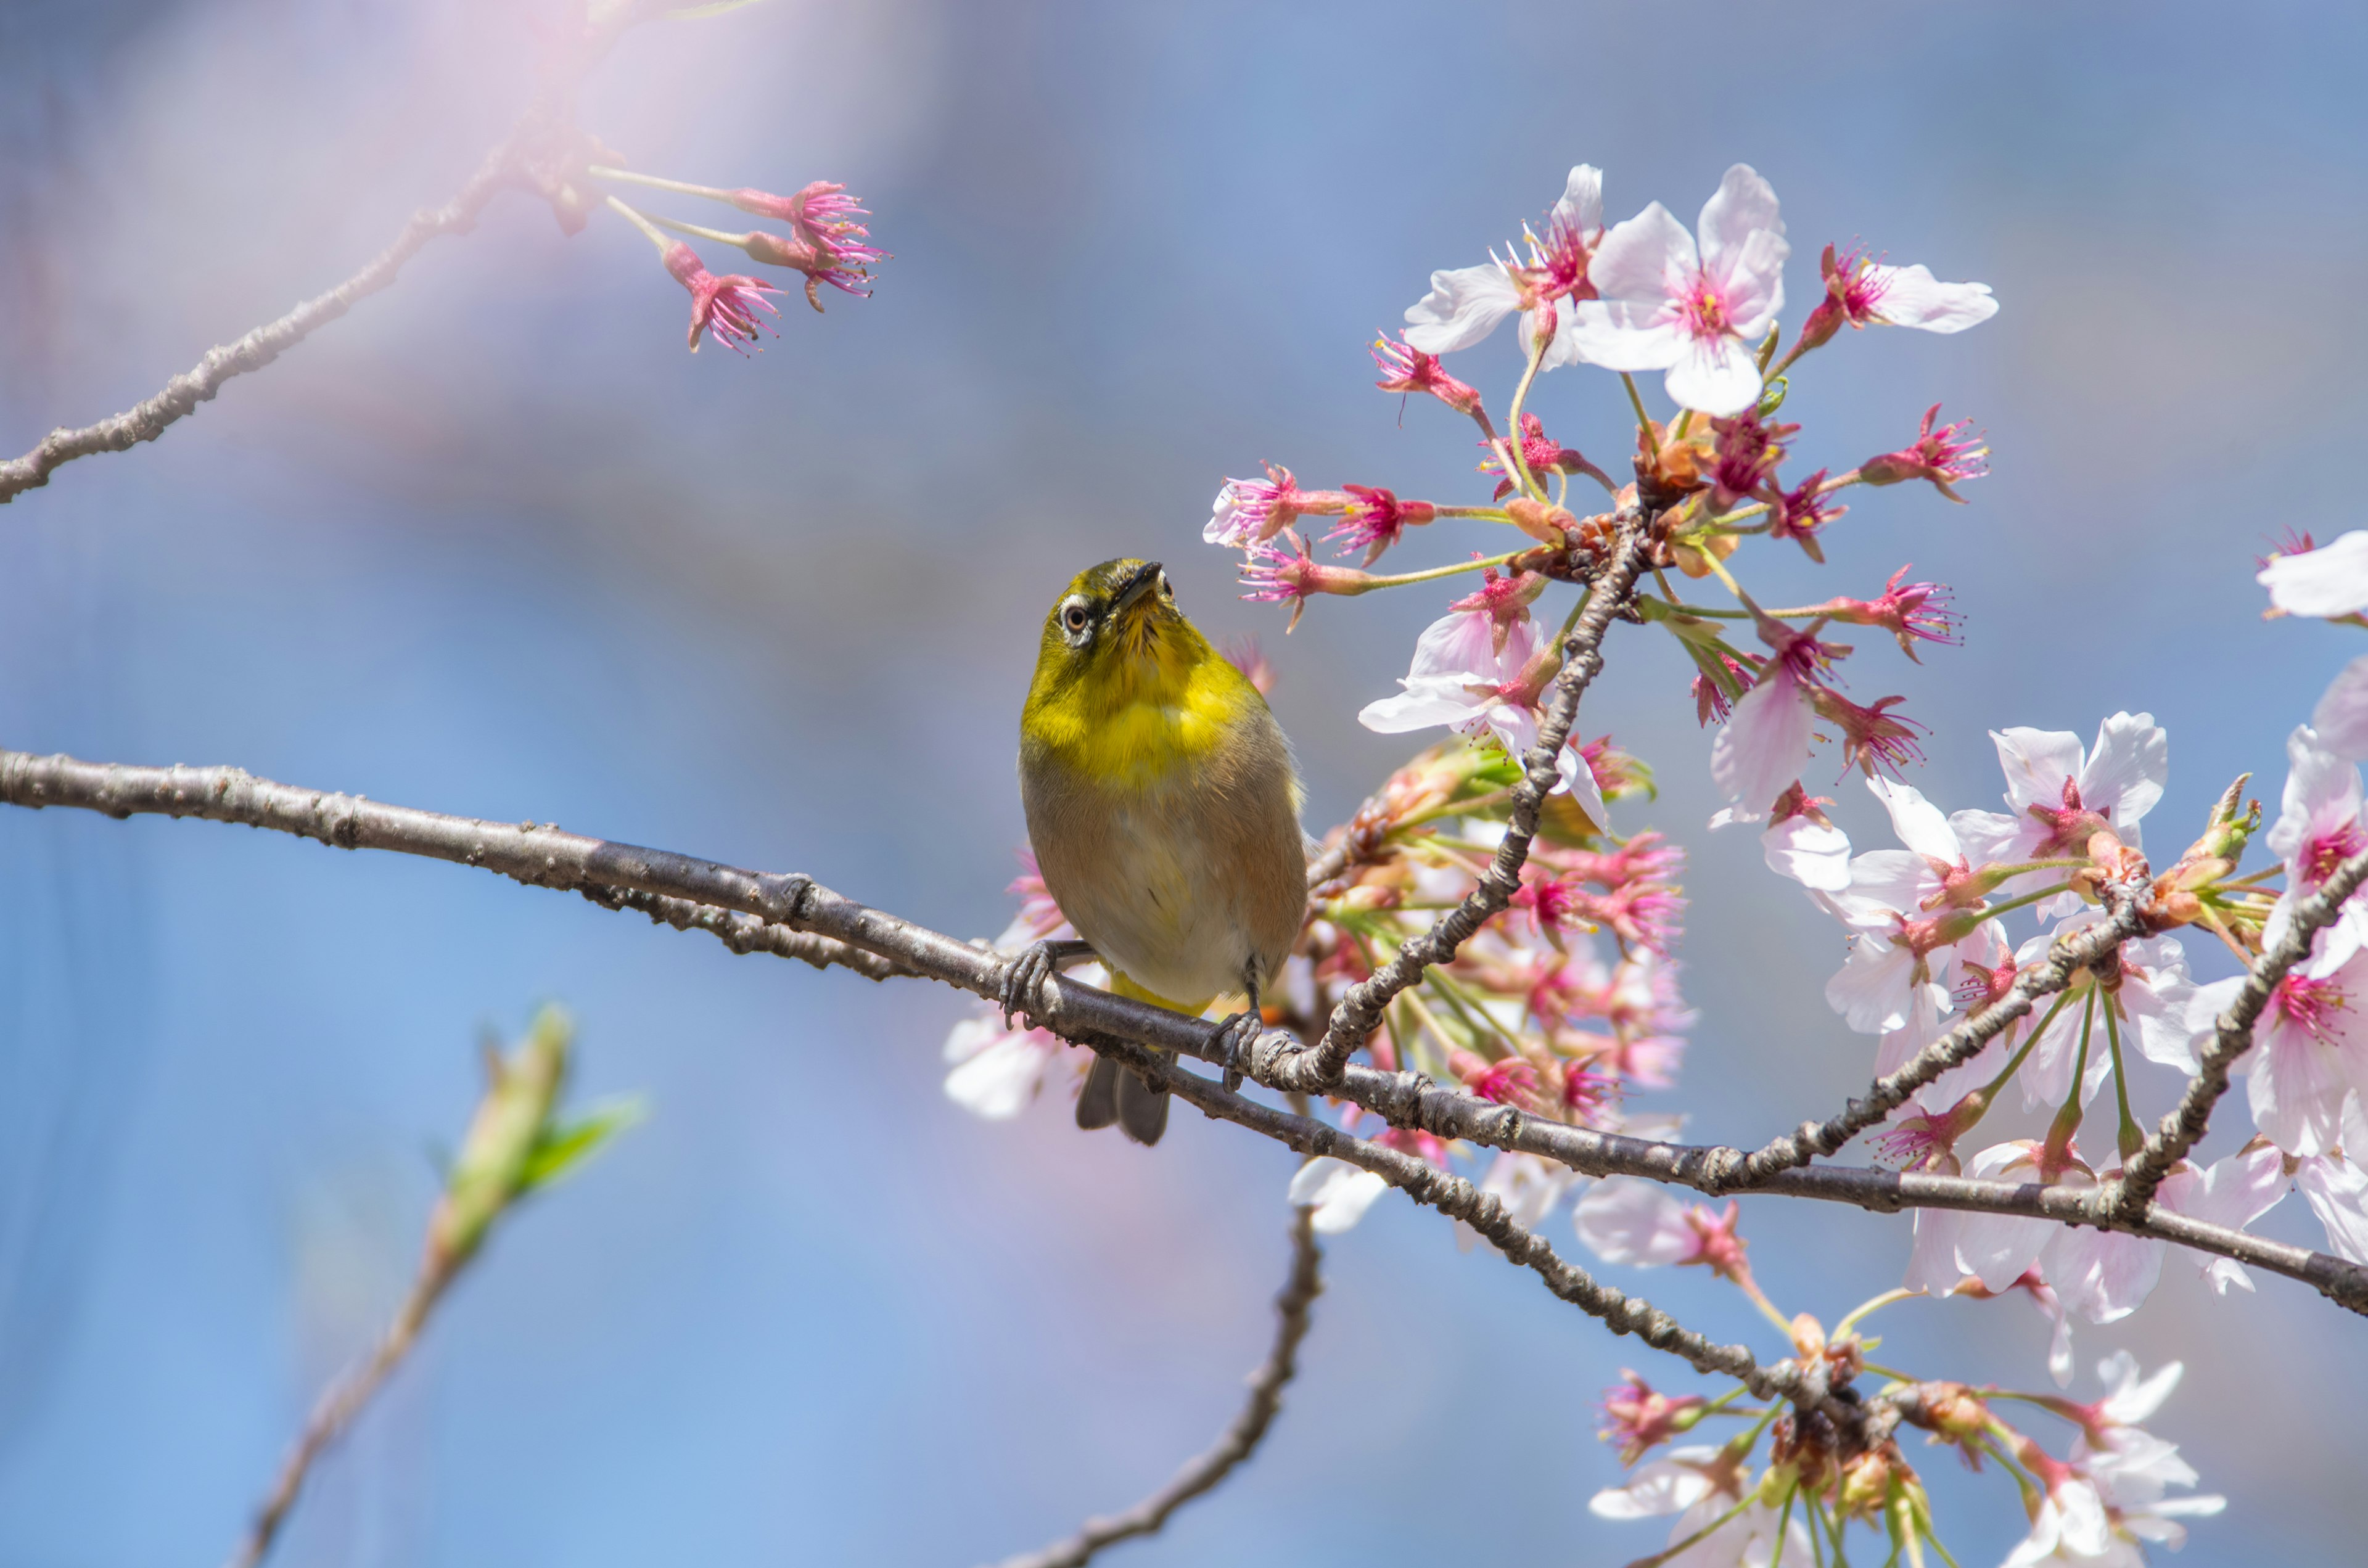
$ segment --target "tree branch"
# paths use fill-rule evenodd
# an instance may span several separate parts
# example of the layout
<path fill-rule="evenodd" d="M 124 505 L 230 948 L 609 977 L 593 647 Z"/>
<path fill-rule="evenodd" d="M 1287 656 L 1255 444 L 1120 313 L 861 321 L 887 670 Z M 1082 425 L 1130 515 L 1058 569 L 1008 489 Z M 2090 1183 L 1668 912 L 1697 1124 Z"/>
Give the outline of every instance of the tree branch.
<path fill-rule="evenodd" d="M 416 210 L 391 244 L 344 282 L 227 345 L 215 346 L 188 371 L 173 377 L 159 392 L 121 413 L 81 428 L 56 427 L 23 457 L 0 462 L 0 505 L 28 489 L 44 486 L 53 470 L 74 460 L 155 439 L 170 426 L 214 397 L 230 378 L 261 369 L 366 297 L 393 284 L 405 263 L 433 238 L 469 232 L 493 197 L 505 187 L 532 190 L 552 201 L 564 225 L 582 226 L 576 198 L 564 176 L 584 138 L 555 113 L 580 74 L 607 44 L 589 40 L 569 75 L 562 74 L 504 141 L 489 152 L 474 174 L 444 207 Z"/>
<path fill-rule="evenodd" d="M 2368 850 L 2342 862 L 2317 892 L 2297 903 L 2284 937 L 2255 960 L 2235 1001 L 2216 1021 L 2215 1033 L 2177 1107 L 2161 1120 L 2155 1133 L 2127 1164 L 2121 1178 L 2096 1193 L 2092 1207 L 2128 1223 L 2146 1219 L 2159 1183 L 2206 1132 L 2212 1110 L 2229 1086 L 2233 1065 L 2253 1045 L 2253 1029 L 2261 1011 L 2288 971 L 2308 955 L 2318 932 L 2337 920 L 2345 903 L 2368 877 Z"/>
<path fill-rule="evenodd" d="M 412 1348 L 429 1314 L 452 1276 L 452 1271 L 429 1268 L 422 1271 L 393 1321 L 366 1362 L 340 1379 L 324 1393 L 284 1461 L 271 1491 L 258 1510 L 245 1539 L 230 1560 L 230 1568 L 256 1568 L 271 1548 L 314 1462 L 338 1438 Z"/>
<path fill-rule="evenodd" d="M 1563 662 L 1535 743 L 1522 758 L 1524 775 L 1513 791 L 1508 829 L 1486 872 L 1464 899 L 1420 935 L 1406 940 L 1386 966 L 1349 988 L 1332 1012 L 1324 1035 L 1312 1049 L 1280 1035 L 1264 1036 L 1253 1049 L 1250 1075 L 1264 1083 L 1297 1093 L 1325 1092 L 1337 1085 L 1349 1058 L 1372 1036 L 1391 999 L 1418 982 L 1427 967 L 1451 961 L 1462 945 L 1491 917 L 1508 907 L 1531 848 L 1545 797 L 1559 784 L 1557 758 L 1575 723 L 1580 699 L 1602 666 L 1600 644 L 1613 619 L 1627 606 L 1645 560 L 1650 519 L 1639 503 L 1632 503 L 1620 511 L 1609 560 L 1590 585 L 1584 608 L 1562 644 Z"/>
<path fill-rule="evenodd" d="M 1075 1535 L 1038 1551 L 1007 1558 L 997 1568 L 1079 1568 L 1105 1547 L 1133 1537 L 1156 1533 L 1178 1507 L 1214 1488 L 1254 1452 L 1281 1407 L 1282 1391 L 1296 1372 L 1296 1352 L 1310 1325 L 1312 1302 L 1321 1291 L 1321 1250 L 1314 1236 L 1311 1209 L 1296 1210 L 1291 1227 L 1292 1262 L 1285 1284 L 1273 1301 L 1277 1317 L 1275 1337 L 1265 1359 L 1250 1378 L 1248 1398 L 1213 1447 L 1189 1461 L 1159 1490 L 1118 1515 L 1088 1518 Z"/>
<path fill-rule="evenodd" d="M 1009 960 L 848 899 L 801 877 L 758 873 L 687 857 L 586 837 L 540 824 L 491 824 L 272 783 L 233 768 L 139 767 L 0 750 L 0 804 L 85 808 L 120 818 L 139 813 L 199 817 L 286 832 L 342 848 L 376 848 L 480 867 L 532 885 L 582 892 L 612 907 L 637 907 L 623 892 L 756 916 L 789 935 L 814 934 L 837 946 L 798 956 L 812 963 L 843 949 L 885 960 L 903 971 L 994 999 Z M 1930 1207 L 2058 1220 L 2175 1242 L 2303 1281 L 2347 1309 L 2368 1315 L 2368 1269 L 2328 1255 L 2158 1211 L 2138 1224 L 2090 1213 L 2084 1194 L 2027 1184 L 1852 1168 L 1781 1168 L 1751 1190 L 1836 1201 L 1880 1211 Z M 1657 1143 L 1533 1117 L 1406 1073 L 1389 1073 L 1350 1062 L 1330 1093 L 1404 1127 L 1555 1161 L 1589 1175 L 1626 1174 L 1713 1192 L 1716 1173 L 1745 1159 L 1738 1149 Z M 1042 1022 L 1054 1034 L 1103 1050 L 1121 1040 L 1215 1062 L 1224 1056 L 1218 1027 L 1055 976 L 1043 983 Z M 686 917 L 683 926 L 715 930 L 716 925 Z"/>
<path fill-rule="evenodd" d="M 1850 1100 L 1842 1112 L 1821 1123 L 1809 1121 L 1748 1155 L 1724 1150 L 1707 1163 L 1705 1190 L 1716 1195 L 1731 1189 L 1758 1187 L 1778 1172 L 1806 1165 L 1812 1158 L 1834 1153 L 1860 1132 L 1879 1124 L 1918 1089 L 1978 1054 L 1990 1040 L 2030 1012 L 2038 998 L 2065 990 L 2078 971 L 2101 960 L 2123 941 L 2146 934 L 2142 912 L 2148 887 L 2143 877 L 2106 886 L 2107 919 L 2055 941 L 2044 959 L 2018 975 L 2006 994 L 1943 1034 L 1895 1073 L 1873 1082 L 1865 1096 Z"/>

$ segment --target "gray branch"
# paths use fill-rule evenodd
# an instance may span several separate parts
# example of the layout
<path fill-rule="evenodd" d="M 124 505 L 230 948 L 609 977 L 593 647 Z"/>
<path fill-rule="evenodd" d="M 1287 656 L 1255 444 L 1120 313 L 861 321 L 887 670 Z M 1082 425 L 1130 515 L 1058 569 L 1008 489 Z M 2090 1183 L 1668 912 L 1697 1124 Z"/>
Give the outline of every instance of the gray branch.
<path fill-rule="evenodd" d="M 1080 1568 L 1103 1548 L 1127 1539 L 1157 1532 L 1177 1508 L 1214 1488 L 1254 1452 L 1280 1410 L 1282 1392 L 1295 1374 L 1297 1351 L 1310 1326 L 1312 1302 L 1321 1291 L 1321 1253 L 1312 1228 L 1312 1210 L 1304 1208 L 1294 1214 L 1291 1229 L 1292 1261 L 1285 1283 L 1274 1302 L 1277 1318 L 1275 1337 L 1265 1359 L 1251 1376 L 1246 1403 L 1212 1447 L 1186 1463 L 1163 1487 L 1120 1514 L 1088 1518 L 1075 1535 L 1040 1551 L 1006 1559 L 997 1568 Z"/>
<path fill-rule="evenodd" d="M 479 867 L 531 885 L 579 892 L 615 907 L 640 907 L 627 893 L 718 912 L 714 921 L 684 914 L 683 927 L 745 933 L 722 915 L 749 915 L 783 932 L 745 950 L 780 950 L 782 938 L 811 934 L 834 945 L 790 951 L 808 963 L 857 954 L 988 999 L 997 996 L 1009 960 L 844 897 L 803 876 L 768 874 L 565 832 L 549 824 L 488 823 L 265 781 L 234 768 L 145 767 L 0 751 L 0 804 L 84 808 L 115 815 L 194 816 L 284 832 L 345 849 L 375 848 Z M 2051 1219 L 2177 1243 L 2303 1281 L 2349 1310 L 2368 1315 L 2368 1268 L 2317 1252 L 2159 1211 L 2138 1222 L 2090 1213 L 2084 1194 L 2028 1184 L 1855 1168 L 1799 1166 L 1774 1171 L 1752 1191 L 1841 1202 L 1879 1212 L 1926 1207 Z M 1712 1192 L 1734 1184 L 1720 1177 L 1746 1159 L 1739 1149 L 1657 1143 L 1533 1117 L 1406 1073 L 1386 1073 L 1351 1062 L 1328 1093 L 1381 1115 L 1393 1125 L 1552 1160 L 1592 1176 L 1629 1175 Z M 1108 1052 L 1142 1045 L 1215 1062 L 1224 1054 L 1218 1027 L 1056 976 L 1043 983 L 1042 1022 L 1055 1034 Z M 1263 1040 L 1252 1060 L 1269 1060 L 1278 1052 Z"/>
<path fill-rule="evenodd" d="M 1262 1037 L 1249 1064 L 1250 1075 L 1268 1085 L 1300 1093 L 1327 1092 L 1337 1085 L 1351 1055 L 1367 1042 L 1393 998 L 1420 981 L 1426 968 L 1451 961 L 1466 940 L 1510 902 L 1530 851 L 1545 797 L 1560 783 L 1556 760 L 1576 722 L 1579 701 L 1603 663 L 1600 646 L 1612 621 L 1628 605 L 1645 560 L 1651 519 L 1638 503 L 1621 508 L 1609 560 L 1590 585 L 1583 609 L 1562 644 L 1563 662 L 1535 743 L 1522 758 L 1523 777 L 1513 790 L 1508 829 L 1487 870 L 1474 890 L 1423 933 L 1406 941 L 1386 966 L 1349 988 L 1334 1009 L 1322 1039 L 1312 1049 L 1281 1036 Z"/>
<path fill-rule="evenodd" d="M 2143 907 L 2147 890 L 2144 878 L 2106 887 L 2107 919 L 2054 942 L 2044 959 L 2018 975 L 2006 994 L 1943 1034 L 1895 1073 L 1873 1082 L 1865 1096 L 1850 1100 L 1842 1112 L 1823 1122 L 1807 1122 L 1746 1156 L 1738 1151 L 1722 1151 L 1707 1164 L 1705 1190 L 1717 1194 L 1734 1188 L 1759 1188 L 1772 1176 L 1837 1152 L 1860 1132 L 1881 1123 L 1910 1096 L 1948 1071 L 1969 1061 L 2016 1019 L 2028 1015 L 2039 998 L 2065 990 L 2078 971 L 2106 959 L 2123 941 L 2144 935 Z"/>
<path fill-rule="evenodd" d="M 0 461 L 0 505 L 28 489 L 46 485 L 52 470 L 74 460 L 155 439 L 170 426 L 214 397 L 230 378 L 261 369 L 366 297 L 393 284 L 405 263 L 433 238 L 469 232 L 486 205 L 505 187 L 532 190 L 559 204 L 575 200 L 563 177 L 578 134 L 540 105 L 486 158 L 453 199 L 441 207 L 417 210 L 389 246 L 347 280 L 228 344 L 213 347 L 189 371 L 172 377 L 159 392 L 121 413 L 80 428 L 58 427 L 21 458 Z"/>
<path fill-rule="evenodd" d="M 2159 1183 L 2207 1131 L 2212 1110 L 2229 1086 L 2233 1065 L 2253 1044 L 2253 1027 L 2284 974 L 2307 956 L 2317 934 L 2340 916 L 2343 904 L 2368 877 L 2368 850 L 2343 862 L 2317 892 L 2298 903 L 2285 936 L 2254 960 L 2235 1001 L 2216 1020 L 2214 1034 L 2180 1102 L 2126 1165 L 2122 1178 L 2097 1192 L 2092 1208 L 2131 1223 L 2146 1218 Z"/>

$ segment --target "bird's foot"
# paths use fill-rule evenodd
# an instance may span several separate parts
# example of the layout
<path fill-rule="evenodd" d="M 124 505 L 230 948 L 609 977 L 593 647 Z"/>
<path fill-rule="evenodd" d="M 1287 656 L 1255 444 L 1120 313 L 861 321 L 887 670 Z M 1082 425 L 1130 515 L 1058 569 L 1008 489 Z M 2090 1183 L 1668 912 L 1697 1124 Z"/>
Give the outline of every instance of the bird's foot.
<path fill-rule="evenodd" d="M 1224 1087 L 1229 1093 L 1237 1090 L 1246 1076 L 1245 1067 L 1264 1028 L 1261 1012 L 1254 1008 L 1233 1015 L 1219 1024 L 1211 1042 L 1212 1046 L 1221 1048 Z"/>
<path fill-rule="evenodd" d="M 996 998 L 1008 1028 L 1015 1014 L 1024 1015 L 1033 1023 L 1042 1011 L 1042 984 L 1064 964 L 1093 955 L 1090 944 L 1072 939 L 1054 940 L 1045 939 L 1033 943 L 1008 963 Z"/>

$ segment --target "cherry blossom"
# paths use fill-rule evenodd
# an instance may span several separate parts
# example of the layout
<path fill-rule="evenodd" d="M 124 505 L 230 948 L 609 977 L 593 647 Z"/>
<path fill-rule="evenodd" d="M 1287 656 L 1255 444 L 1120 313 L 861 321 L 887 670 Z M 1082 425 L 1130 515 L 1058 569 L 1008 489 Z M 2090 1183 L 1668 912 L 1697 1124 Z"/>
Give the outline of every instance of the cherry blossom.
<path fill-rule="evenodd" d="M 2356 762 L 2368 757 L 2368 654 L 2351 661 L 2330 684 L 2314 710 L 2311 724 L 2320 745 L 2335 755 Z"/>
<path fill-rule="evenodd" d="M 1827 244 L 1821 256 L 1820 272 L 1827 292 L 1802 327 L 1802 347 L 1810 349 L 1826 342 L 1845 324 L 1856 330 L 1871 324 L 1904 326 L 1952 335 L 1991 318 L 1998 308 L 1989 287 L 1981 283 L 1942 283 L 1924 266 L 1893 267 L 1878 262 L 1856 246 L 1838 256 L 1835 245 Z"/>
<path fill-rule="evenodd" d="M 2254 1032 L 2254 1044 L 2239 1061 L 2238 1071 L 2248 1071 L 2248 1097 L 2256 1126 L 2284 1152 L 2301 1156 L 2326 1153 L 2340 1145 L 2346 1095 L 2368 1082 L 2368 1018 L 2362 1014 L 2368 1002 L 2368 951 L 2359 951 L 2335 966 L 2310 966 L 2287 972 L 2272 992 Z"/>
<path fill-rule="evenodd" d="M 1826 987 L 1827 1000 L 1854 1030 L 1875 1034 L 1906 1027 L 1920 999 L 1934 1017 L 1947 1011 L 1947 991 L 1962 945 L 1972 941 L 1975 957 L 1989 951 L 1989 937 L 1977 936 L 1981 888 L 1971 873 L 1955 827 L 1914 788 L 1870 778 L 1868 787 L 1885 806 L 1906 850 L 1875 850 L 1853 858 L 1848 887 L 1821 898 L 1826 906 L 1856 933 L 1849 960 Z M 1981 814 L 1960 812 L 1959 820 Z"/>
<path fill-rule="evenodd" d="M 1806 797 L 1796 781 L 1776 802 L 1769 827 L 1761 835 L 1764 858 L 1770 869 L 1815 892 L 1840 892 L 1850 885 L 1850 844 L 1847 835 L 1826 817 L 1820 807 L 1832 801 Z"/>
<path fill-rule="evenodd" d="M 2281 1152 L 2264 1141 L 2201 1169 L 2184 1161 L 2163 1180 L 2157 1199 L 2162 1208 L 2202 1221 L 2243 1230 L 2283 1200 L 2288 1186 Z M 2186 1253 L 2222 1295 L 2233 1285 L 2249 1291 L 2255 1288 L 2244 1267 L 2233 1259 L 2199 1252 Z M 2123 1417 L 2131 1421 L 2144 1419 L 2141 1415 Z"/>
<path fill-rule="evenodd" d="M 2299 1160 L 2294 1180 L 2326 1233 L 2330 1252 L 2355 1263 L 2368 1263 L 2368 1171 L 2341 1153 Z"/>
<path fill-rule="evenodd" d="M 1542 362 L 1548 369 L 1579 362 L 1571 324 L 1575 301 L 1593 297 L 1590 261 L 1602 239 L 1601 172 L 1583 164 L 1570 169 L 1565 193 L 1550 211 L 1543 238 L 1525 230 L 1530 257 L 1525 266 L 1511 252 L 1479 266 L 1433 272 L 1429 294 L 1405 312 L 1404 342 L 1414 349 L 1435 356 L 1469 347 L 1485 339 L 1508 314 L 1522 312 L 1524 348 L 1543 333 L 1552 332 Z"/>
<path fill-rule="evenodd" d="M 1339 1234 L 1352 1228 L 1389 1186 L 1383 1176 L 1332 1157 L 1311 1159 L 1295 1173 L 1287 1192 L 1292 1206 L 1312 1210 L 1311 1228 L 1320 1234 Z"/>
<path fill-rule="evenodd" d="M 2084 1106 L 2096 1093 L 2112 1068 L 2111 1036 L 2099 1006 L 2110 1007 L 2121 1031 L 2126 1064 L 2133 1043 L 2138 1055 L 2189 1074 L 2197 1069 L 2196 1045 L 2213 1030 L 2218 1013 L 2232 1002 L 2241 976 L 2198 986 L 2188 971 L 2183 949 L 2175 937 L 2133 939 L 2123 946 L 2121 972 L 2111 989 L 2099 987 L 2085 971 L 2063 994 L 2067 998 L 2041 1032 L 2020 1075 L 2026 1106 L 2060 1105 L 2068 1096 L 2083 1037 L 2089 1041 L 2080 1093 Z M 2101 912 L 2085 910 L 2022 945 L 2015 960 L 2022 967 L 2043 960 L 2051 944 L 2103 918 Z"/>
<path fill-rule="evenodd" d="M 2090 835 L 2103 827 L 2134 850 L 2140 847 L 2139 822 L 2160 799 L 2168 778 L 2168 734 L 2146 713 L 2119 712 L 2100 722 L 2094 745 L 2084 750 L 2075 733 L 2018 727 L 1991 732 L 2007 783 L 2006 801 L 2012 814 L 1963 813 L 1954 824 L 1974 863 L 2013 863 L 2084 856 Z M 2012 895 L 2060 879 L 2060 874 L 2040 870 L 2008 881 L 1998 891 Z M 2077 897 L 2067 894 L 2042 906 L 2042 914 L 2066 913 L 2079 905 Z"/>
<path fill-rule="evenodd" d="M 1426 629 L 1419 638 L 1402 695 L 1378 699 L 1360 710 L 1359 722 L 1378 733 L 1399 733 L 1445 724 L 1464 734 L 1491 733 L 1516 760 L 1523 757 L 1538 738 L 1537 703 L 1552 675 L 1552 652 L 1544 646 L 1524 607 L 1516 619 L 1497 613 L 1486 602 L 1473 608 L 1455 609 Z M 1584 760 L 1567 744 L 1555 758 L 1560 778 L 1554 793 L 1568 792 L 1589 821 L 1600 825 L 1609 820 L 1597 781 Z M 1485 592 L 1461 603 L 1484 600 Z"/>
<path fill-rule="evenodd" d="M 1713 741 L 1711 760 L 1713 781 L 1730 804 L 1713 820 L 1713 825 L 1762 820 L 1773 804 L 1794 782 L 1811 753 L 1816 687 L 1812 673 L 1824 650 L 1812 632 L 1795 633 L 1777 623 L 1762 622 L 1759 633 L 1775 652 L 1760 665 L 1755 685 L 1736 703 L 1732 715 Z"/>
<path fill-rule="evenodd" d="M 1783 305 L 1782 268 L 1790 253 L 1776 196 L 1767 182 L 1747 165 L 1733 165 L 1700 215 L 1700 243 L 1657 201 L 1607 233 L 1589 268 L 1599 298 L 1577 306 L 1573 335 L 1577 357 L 1622 372 L 1664 369 L 1667 393 L 1681 406 L 1720 418 L 1740 415 L 1759 401 L 1762 378 L 1754 354 Z"/>
<path fill-rule="evenodd" d="M 2264 564 L 2255 578 L 2269 593 L 2273 609 L 2289 615 L 2335 619 L 2368 610 L 2368 531 L 2351 529 L 2324 547 L 2272 555 Z"/>
<path fill-rule="evenodd" d="M 1919 479 L 1929 482 L 1948 500 L 1964 504 L 1952 486 L 1965 480 L 1987 476 L 1988 449 L 1980 436 L 1968 434 L 1969 419 L 1935 428 L 1941 404 L 1935 403 L 1924 414 L 1917 440 L 1906 448 L 1866 460 L 1858 470 L 1861 483 L 1879 487 Z"/>
<path fill-rule="evenodd" d="M 1378 337 L 1371 349 L 1372 358 L 1385 378 L 1375 385 L 1380 390 L 1406 394 L 1419 392 L 1435 396 L 1452 408 L 1469 416 L 1479 413 L 1484 403 L 1478 391 L 1446 372 L 1439 358 L 1402 341 L 1396 342 Z"/>
<path fill-rule="evenodd" d="M 1707 1402 L 1700 1395 L 1669 1396 L 1655 1390 L 1634 1370 L 1622 1369 L 1623 1383 L 1607 1391 L 1600 1403 L 1603 1417 L 1599 1436 L 1620 1444 L 1620 1462 L 1624 1466 L 1634 1466 L 1645 1454 L 1685 1428 L 1681 1424 Z"/>
<path fill-rule="evenodd" d="M 1265 481 L 1227 479 L 1212 504 L 1212 517 L 1203 530 L 1204 541 L 1239 549 L 1271 540 L 1302 515 L 1338 515 L 1351 508 L 1353 498 L 1337 491 L 1301 492 L 1290 469 L 1269 463 Z"/>
<path fill-rule="evenodd" d="M 1656 1184 L 1633 1177 L 1612 1176 L 1596 1183 L 1578 1201 L 1574 1216 L 1577 1236 L 1605 1262 L 1640 1267 L 1671 1266 L 1694 1261 L 1702 1252 L 1702 1234 L 1689 1221 L 1688 1209 Z"/>
<path fill-rule="evenodd" d="M 987 1121 L 1016 1118 L 1037 1096 L 1054 1060 L 1077 1050 L 1042 1028 L 1008 1027 L 991 1011 L 958 1021 L 947 1036 L 943 1055 L 951 1067 L 942 1085 L 948 1098 Z"/>
<path fill-rule="evenodd" d="M 2294 904 L 2319 888 L 2341 863 L 2368 846 L 2368 833 L 2362 823 L 2362 786 L 2358 764 L 2324 747 L 2311 726 L 2300 726 L 2290 735 L 2287 744 L 2290 769 L 2283 790 L 2281 813 L 2266 838 L 2267 847 L 2285 862 L 2286 884 L 2264 927 L 2264 944 L 2271 947 L 2283 938 Z M 2346 903 L 2337 923 L 2324 929 L 2315 941 L 2314 953 L 2321 963 L 2339 964 L 2368 941 L 2368 905 L 2356 899 Z"/>
<path fill-rule="evenodd" d="M 743 275 L 712 275 L 690 246 L 677 242 L 666 246 L 663 257 L 666 270 L 687 288 L 693 298 L 688 341 L 692 353 L 697 351 L 702 332 L 711 332 L 719 342 L 745 355 L 744 343 L 754 341 L 764 322 L 753 312 L 757 309 L 779 313 L 764 296 L 781 291 L 758 278 Z"/>

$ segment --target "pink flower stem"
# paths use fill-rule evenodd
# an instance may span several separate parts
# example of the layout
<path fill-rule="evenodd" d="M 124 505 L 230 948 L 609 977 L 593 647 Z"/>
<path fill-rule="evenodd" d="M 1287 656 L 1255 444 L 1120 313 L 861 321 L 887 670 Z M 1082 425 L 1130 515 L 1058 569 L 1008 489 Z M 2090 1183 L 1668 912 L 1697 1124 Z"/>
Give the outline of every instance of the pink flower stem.
<path fill-rule="evenodd" d="M 729 202 L 733 194 L 728 190 L 687 183 L 603 165 L 591 165 L 585 172 L 605 180 L 631 183 L 677 193 L 698 196 Z"/>
<path fill-rule="evenodd" d="M 650 222 L 659 228 L 736 247 L 742 246 L 749 237 L 746 233 L 731 233 L 658 215 L 650 215 Z"/>
<path fill-rule="evenodd" d="M 606 197 L 606 205 L 625 217 L 656 246 L 662 257 L 668 252 L 673 243 L 644 215 L 615 197 Z"/>

